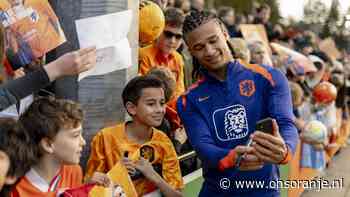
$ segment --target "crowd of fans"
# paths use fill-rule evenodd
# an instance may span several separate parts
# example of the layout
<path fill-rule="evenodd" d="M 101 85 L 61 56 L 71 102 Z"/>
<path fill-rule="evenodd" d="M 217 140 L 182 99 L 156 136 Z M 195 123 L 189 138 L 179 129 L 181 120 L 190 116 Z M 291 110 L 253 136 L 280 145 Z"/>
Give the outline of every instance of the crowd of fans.
<path fill-rule="evenodd" d="M 111 128 L 106 128 L 97 133 L 91 144 L 91 153 L 84 180 L 88 183 L 92 183 L 108 187 L 111 183 L 106 173 L 117 163 L 122 161 L 131 173 L 138 194 L 142 195 L 153 191 L 157 187 L 165 196 L 179 196 L 183 185 L 182 177 L 199 168 L 201 162 L 194 153 L 178 114 L 176 104 L 177 100 L 195 83 L 201 79 L 200 66 L 197 60 L 192 57 L 183 39 L 185 17 L 193 11 L 202 12 L 206 6 L 204 0 L 153 0 L 164 11 L 165 27 L 159 38 L 149 45 L 139 49 L 139 76 L 132 79 L 121 93 L 126 110 L 134 121 L 123 123 Z M 251 64 L 272 64 L 268 61 L 270 57 L 273 67 L 281 71 L 288 79 L 292 97 L 295 120 L 302 146 L 301 166 L 323 171 L 326 166 L 326 155 L 337 146 L 345 146 L 348 139 L 340 138 L 349 134 L 348 89 L 347 82 L 350 75 L 349 54 L 344 50 L 338 58 L 330 57 L 318 47 L 322 39 L 314 32 L 270 23 L 271 8 L 267 5 L 263 4 L 253 8 L 253 12 L 245 15 L 235 13 L 234 8 L 225 6 L 210 10 L 211 14 L 217 16 L 224 25 L 230 38 L 228 42 L 235 59 Z M 8 185 L 1 191 L 7 195 L 10 191 L 20 196 L 41 195 L 33 188 L 28 189 L 28 179 L 43 178 L 49 186 L 40 192 L 58 192 L 57 188 L 76 187 L 82 184 L 82 172 L 79 166 L 81 149 L 85 144 L 90 147 L 90 142 L 86 143 L 81 135 L 81 125 L 83 118 L 82 110 L 77 103 L 50 97 L 40 98 L 35 94 L 38 90 L 61 76 L 74 75 L 86 70 L 94 64 L 96 52 L 94 47 L 66 54 L 52 63 L 44 65 L 44 59 L 40 59 L 20 69 L 12 70 L 9 62 L 5 60 L 2 87 L 5 97 L 0 99 L 1 115 L 0 124 L 1 129 L 0 142 L 0 164 L 6 164 L 1 173 L 0 185 Z M 262 42 L 250 42 L 244 39 L 239 24 L 262 24 L 265 28 L 268 40 L 299 52 L 311 61 L 316 69 L 308 72 L 292 58 L 287 60 L 275 51 L 269 52 Z M 305 127 L 311 120 L 318 120 L 326 126 L 328 135 L 324 142 L 314 141 L 305 138 Z M 315 93 L 316 86 L 324 83 L 337 89 L 337 99 L 320 99 Z M 154 151 L 153 160 L 146 161 L 138 158 L 141 147 L 151 147 Z M 161 167 L 161 172 L 157 172 L 157 160 L 166 160 Z M 184 154 L 193 152 L 192 156 L 179 160 Z M 51 184 L 55 181 L 60 182 L 55 188 Z M 0 58 L 5 51 L 0 47 Z M 40 78 L 32 83 L 30 78 Z M 66 164 L 75 164 L 68 168 Z M 0 30 L 0 37 L 5 36 Z M 57 180 L 57 172 L 61 180 Z M 137 172 L 143 174 L 140 178 Z M 19 119 L 18 123 L 12 119 Z M 132 163 L 133 159 L 139 161 Z"/>

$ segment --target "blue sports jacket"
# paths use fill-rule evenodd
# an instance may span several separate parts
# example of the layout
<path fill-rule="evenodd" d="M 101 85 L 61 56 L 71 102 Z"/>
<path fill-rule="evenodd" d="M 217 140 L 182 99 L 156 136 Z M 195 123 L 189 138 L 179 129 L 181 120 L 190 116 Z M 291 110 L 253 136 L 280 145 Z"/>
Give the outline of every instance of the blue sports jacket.
<path fill-rule="evenodd" d="M 201 191 L 200 196 L 250 196 L 267 197 L 279 196 L 279 190 L 276 182 L 279 178 L 279 170 L 278 165 L 266 164 L 262 169 L 255 171 L 240 171 L 234 168 L 227 169 L 223 171 L 218 170 L 219 161 L 223 158 L 234 148 L 238 145 L 244 145 L 255 130 L 256 121 L 269 117 L 276 119 L 279 126 L 279 130 L 291 154 L 294 154 L 298 141 L 298 137 L 297 130 L 293 121 L 294 117 L 292 109 L 292 105 L 290 91 L 286 77 L 279 71 L 271 67 L 262 65 L 244 64 L 238 61 L 229 62 L 227 69 L 227 77 L 225 81 L 218 80 L 203 69 L 203 78 L 195 84 L 182 96 L 177 100 L 177 107 L 179 115 L 185 127 L 190 142 L 202 161 L 204 182 Z M 250 181 L 263 181 L 261 182 L 248 182 Z"/>

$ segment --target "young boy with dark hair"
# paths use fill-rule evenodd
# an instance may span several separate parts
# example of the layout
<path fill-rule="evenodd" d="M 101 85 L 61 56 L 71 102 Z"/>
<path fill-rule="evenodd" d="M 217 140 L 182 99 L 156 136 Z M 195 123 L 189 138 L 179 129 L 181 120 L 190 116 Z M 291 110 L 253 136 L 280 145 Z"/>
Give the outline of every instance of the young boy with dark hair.
<path fill-rule="evenodd" d="M 123 162 L 129 172 L 136 190 L 139 196 L 153 192 L 158 188 L 164 196 L 181 196 L 181 191 L 183 184 L 179 163 L 173 146 L 169 138 L 162 132 L 154 128 L 160 125 L 164 117 L 165 111 L 165 106 L 164 85 L 157 77 L 147 76 L 137 76 L 129 82 L 123 90 L 122 97 L 124 105 L 127 111 L 132 118 L 132 121 L 122 123 L 112 127 L 101 130 L 93 139 L 91 145 L 91 154 L 88 161 L 86 179 L 91 181 L 98 181 L 101 174 L 105 174 L 110 170 L 119 162 Z M 160 172 L 156 172 L 155 167 Z"/>
<path fill-rule="evenodd" d="M 185 91 L 184 80 L 184 62 L 182 56 L 176 51 L 180 46 L 182 42 L 182 29 L 184 18 L 184 14 L 181 9 L 173 8 L 169 8 L 164 13 L 165 17 L 165 21 L 166 25 L 162 33 L 158 39 L 154 43 L 150 45 L 140 49 L 139 62 L 139 73 L 144 75 L 152 68 L 157 66 L 162 67 L 167 67 L 174 73 L 176 81 L 175 97 L 177 98 L 179 96 Z"/>
<path fill-rule="evenodd" d="M 55 99 L 51 97 L 36 99 L 25 113 L 20 117 L 19 121 L 23 126 L 28 134 L 32 139 L 34 155 L 34 161 L 29 170 L 25 175 L 12 190 L 12 196 L 34 196 L 38 197 L 57 196 L 66 189 L 76 187 L 82 185 L 82 171 L 79 165 L 80 158 L 83 146 L 85 145 L 85 141 L 82 136 L 82 128 L 83 112 L 79 105 L 71 101 Z"/>
<path fill-rule="evenodd" d="M 172 102 L 174 95 L 174 91 L 176 84 L 175 78 L 172 73 L 168 68 L 164 67 L 158 67 L 156 68 L 152 68 L 147 74 L 147 75 L 156 77 L 160 79 L 164 84 L 165 95 L 166 105 L 166 112 L 162 123 L 157 129 L 165 132 L 172 141 L 175 147 L 177 153 L 180 154 L 182 145 L 186 142 L 187 138 L 179 117 L 176 110 L 176 102 Z"/>
<path fill-rule="evenodd" d="M 25 132 L 24 132 L 22 127 L 13 119 L 7 118 L 0 118 L 0 182 L 0 196 L 5 197 L 9 196 L 12 185 L 16 182 L 17 178 L 23 176 L 27 170 L 29 170 L 30 165 L 33 160 L 34 156 L 33 151 L 30 147 L 31 147 L 31 143 L 29 135 Z"/>

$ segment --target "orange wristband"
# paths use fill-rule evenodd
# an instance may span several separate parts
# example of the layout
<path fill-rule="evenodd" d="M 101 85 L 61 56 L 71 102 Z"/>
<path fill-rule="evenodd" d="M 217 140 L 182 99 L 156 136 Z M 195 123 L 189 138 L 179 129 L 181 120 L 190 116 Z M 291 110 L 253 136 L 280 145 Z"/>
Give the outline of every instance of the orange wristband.
<path fill-rule="evenodd" d="M 280 164 L 287 164 L 292 158 L 292 153 L 289 148 L 290 147 L 286 146 L 287 147 L 287 151 L 284 157 L 279 163 Z"/>
<path fill-rule="evenodd" d="M 237 158 L 237 154 L 233 148 L 224 158 L 219 161 L 218 169 L 221 171 L 224 171 L 226 169 L 231 168 L 235 166 L 235 163 Z"/>

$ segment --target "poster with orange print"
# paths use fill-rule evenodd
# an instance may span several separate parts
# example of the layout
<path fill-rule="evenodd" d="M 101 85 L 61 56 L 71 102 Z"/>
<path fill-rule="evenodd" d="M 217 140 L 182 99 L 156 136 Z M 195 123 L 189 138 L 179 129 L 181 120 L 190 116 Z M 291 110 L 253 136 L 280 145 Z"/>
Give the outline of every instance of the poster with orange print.
<path fill-rule="evenodd" d="M 266 31 L 264 26 L 260 24 L 259 25 L 255 24 L 242 24 L 241 26 L 240 24 L 240 29 L 244 39 L 245 39 L 248 44 L 250 44 L 256 42 L 261 42 L 263 45 L 266 53 L 264 58 L 265 60 L 265 64 L 272 65 L 272 61 L 271 56 L 272 56 L 272 52 L 270 48 L 268 39 Z"/>
<path fill-rule="evenodd" d="M 58 19 L 47 0 L 0 0 L 0 21 L 5 28 L 5 37 L 6 41 L 5 52 L 10 63 L 15 69 L 27 64 L 28 64 L 37 58 L 41 57 L 46 53 L 60 45 L 66 41 L 66 39 L 62 30 Z"/>

